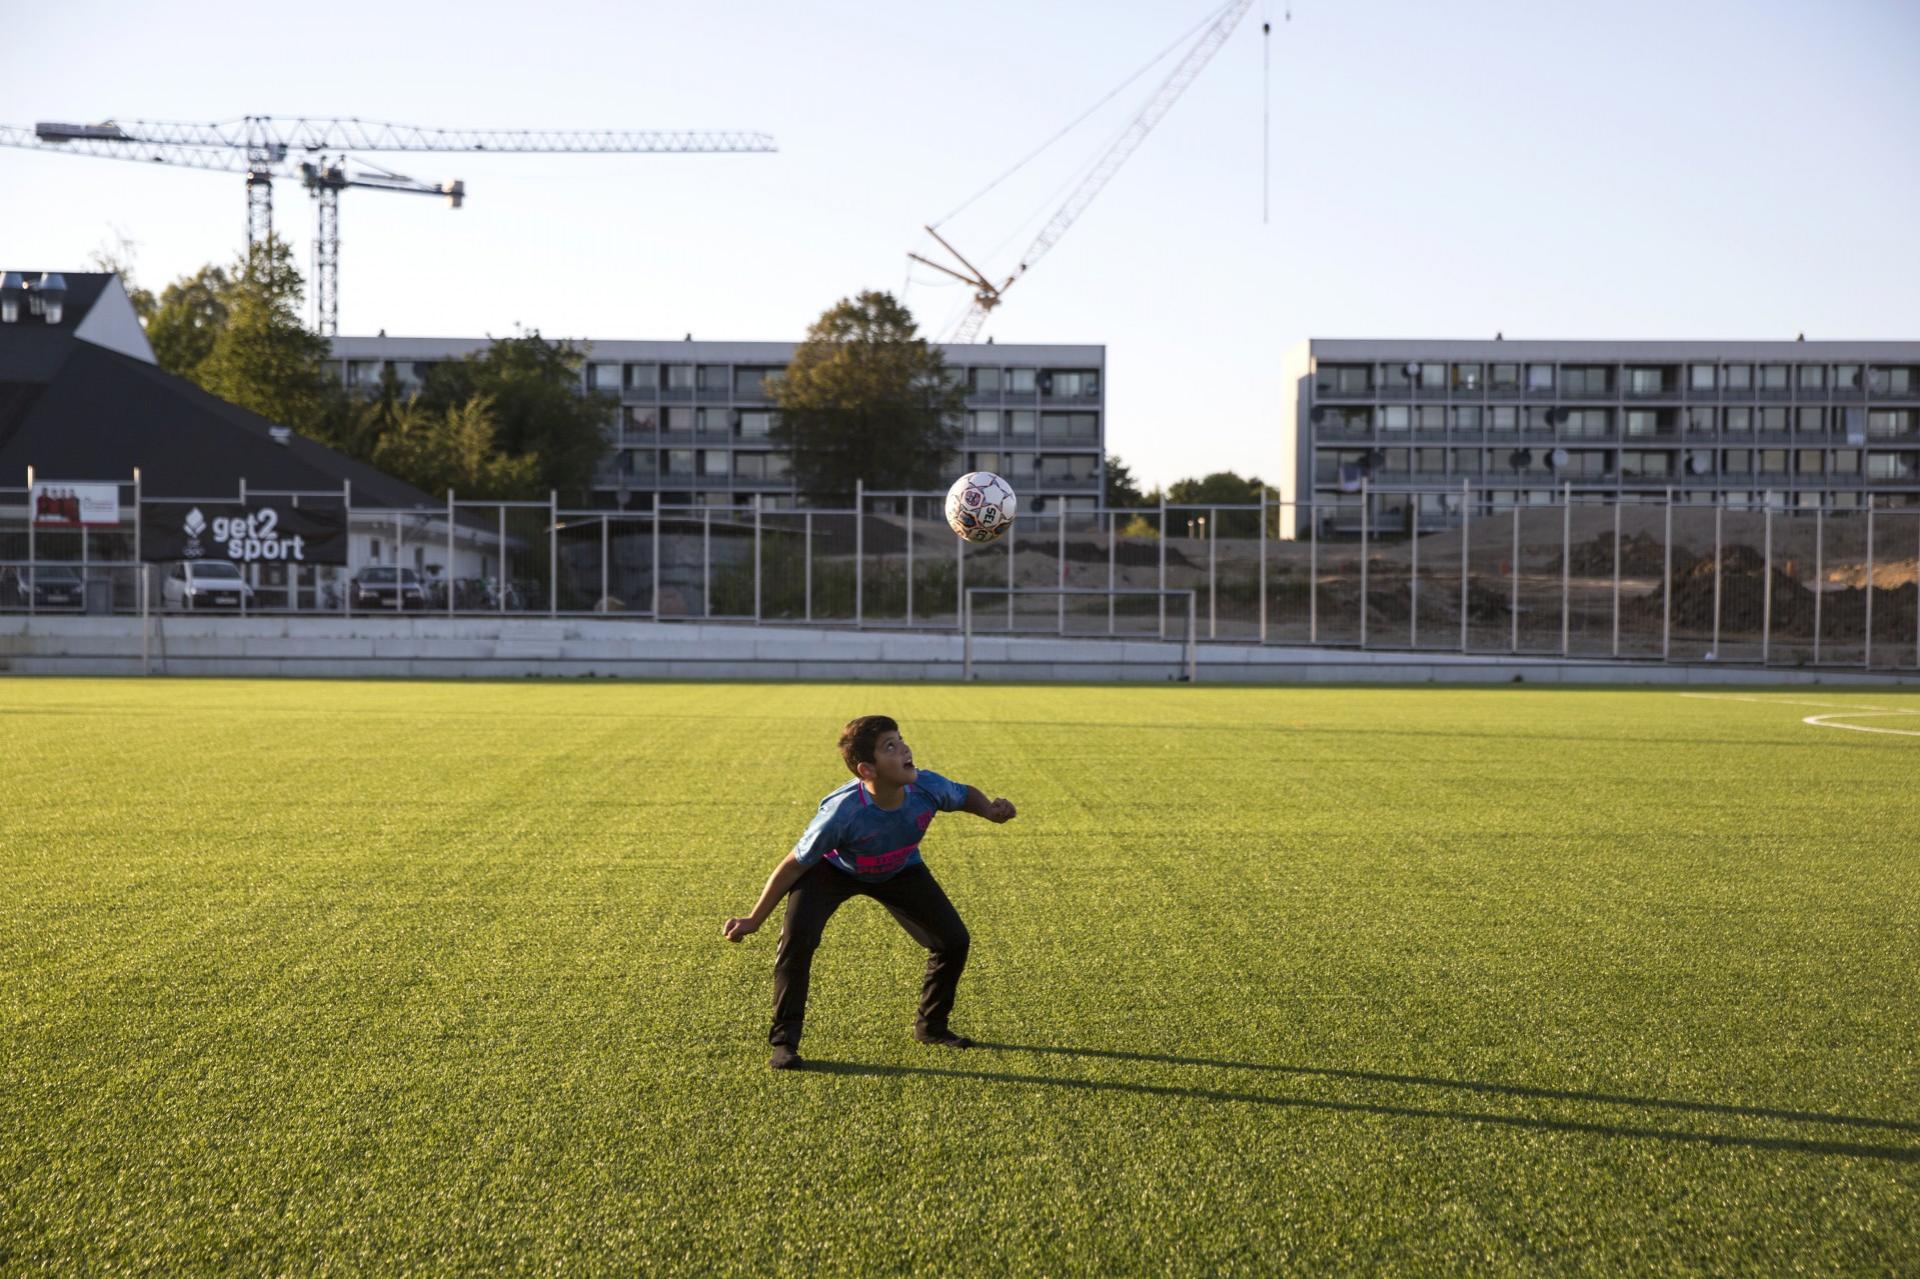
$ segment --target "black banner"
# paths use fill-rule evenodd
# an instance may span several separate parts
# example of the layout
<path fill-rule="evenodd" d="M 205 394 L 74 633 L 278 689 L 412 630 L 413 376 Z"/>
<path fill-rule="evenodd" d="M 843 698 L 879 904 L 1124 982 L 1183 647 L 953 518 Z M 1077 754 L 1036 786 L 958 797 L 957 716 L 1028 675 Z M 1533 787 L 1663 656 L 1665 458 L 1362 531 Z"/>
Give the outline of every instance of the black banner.
<path fill-rule="evenodd" d="M 143 502 L 141 506 L 142 560 L 153 562 L 218 558 L 237 563 L 265 563 L 345 565 L 349 557 L 345 509 L 338 506 L 294 506 L 284 498 L 240 503 Z"/>

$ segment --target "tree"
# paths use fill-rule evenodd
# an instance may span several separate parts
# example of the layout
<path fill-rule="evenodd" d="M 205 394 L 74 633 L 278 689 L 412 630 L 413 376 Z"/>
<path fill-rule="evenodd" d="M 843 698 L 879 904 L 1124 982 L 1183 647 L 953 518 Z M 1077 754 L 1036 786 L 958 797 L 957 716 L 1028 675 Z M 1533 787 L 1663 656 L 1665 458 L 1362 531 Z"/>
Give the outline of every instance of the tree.
<path fill-rule="evenodd" d="M 90 255 L 90 264 L 98 271 L 118 276 L 139 322 L 144 329 L 151 321 L 157 307 L 157 302 L 152 292 L 138 285 L 133 274 L 131 245 L 122 238 L 115 249 L 99 248 Z"/>
<path fill-rule="evenodd" d="M 566 342 L 547 342 L 534 330 L 511 337 L 494 339 L 487 349 L 464 358 L 435 365 L 427 372 L 418 403 L 428 415 L 443 417 L 483 398 L 489 403 L 498 452 L 507 458 L 537 458 L 535 469 L 514 497 L 543 498 L 553 489 L 569 500 L 582 500 L 589 491 L 597 463 L 606 451 L 607 418 L 618 408 L 597 396 L 580 394 L 581 354 Z"/>
<path fill-rule="evenodd" d="M 228 320 L 228 299 L 232 283 L 223 267 L 208 264 L 194 274 L 167 285 L 148 315 L 142 317 L 149 343 L 160 366 L 168 372 L 194 379 Z"/>
<path fill-rule="evenodd" d="M 1147 495 L 1140 490 L 1130 468 L 1115 455 L 1109 454 L 1105 459 L 1104 505 L 1109 509 L 1140 507 L 1148 504 Z"/>
<path fill-rule="evenodd" d="M 1242 477 L 1233 471 L 1213 472 L 1198 480 L 1186 479 L 1175 481 L 1167 489 L 1168 506 L 1189 507 L 1258 505 L 1264 494 L 1270 505 L 1268 520 L 1270 528 L 1278 528 L 1277 491 L 1267 486 L 1257 477 Z M 1259 533 L 1259 520 L 1256 511 L 1224 511 L 1219 513 L 1219 535 L 1234 537 L 1253 537 Z"/>
<path fill-rule="evenodd" d="M 950 376 L 942 354 L 919 336 L 911 313 L 886 292 L 867 291 L 834 304 L 811 326 L 775 392 L 779 416 L 770 438 L 788 453 L 797 487 L 815 505 L 841 505 L 853 499 L 857 480 L 877 489 L 933 489 L 946 487 L 941 476 L 960 440 L 956 423 L 964 404 L 964 389 Z"/>
<path fill-rule="evenodd" d="M 306 329 L 298 315 L 304 284 L 287 245 L 277 239 L 250 248 L 237 279 L 231 276 L 211 300 L 225 307 L 225 315 L 203 360 L 188 375 L 206 390 L 259 415 L 326 443 L 336 439 L 348 414 L 344 394 L 332 371 L 328 340 Z"/>
<path fill-rule="evenodd" d="M 504 499 L 523 495 L 538 484 L 539 459 L 532 455 L 503 456 L 495 446 L 496 425 L 491 400 L 482 394 L 436 415 L 424 408 L 416 397 L 382 413 L 385 423 L 371 450 L 371 462 L 383 470 L 432 494 L 452 489 L 466 497 Z"/>

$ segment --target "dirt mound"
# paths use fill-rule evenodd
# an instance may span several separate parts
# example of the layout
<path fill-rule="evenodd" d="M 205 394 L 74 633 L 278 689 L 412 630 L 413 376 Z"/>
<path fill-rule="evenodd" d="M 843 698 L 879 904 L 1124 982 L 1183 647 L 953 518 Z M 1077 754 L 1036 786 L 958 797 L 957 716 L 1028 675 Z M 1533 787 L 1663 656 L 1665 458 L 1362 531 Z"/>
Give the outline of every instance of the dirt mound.
<path fill-rule="evenodd" d="M 1609 531 L 1574 546 L 1566 557 L 1555 557 L 1547 566 L 1554 574 L 1564 570 L 1578 576 L 1610 576 L 1614 569 L 1614 539 Z M 1622 535 L 1619 545 L 1619 561 L 1621 574 L 1634 577 L 1657 576 L 1667 570 L 1664 544 L 1651 534 Z M 1682 552 L 1675 559 L 1686 558 Z"/>
<path fill-rule="evenodd" d="M 1763 553 L 1746 544 L 1725 546 L 1719 559 L 1718 628 L 1723 635 L 1759 635 L 1764 628 L 1771 589 L 1771 633 L 1777 637 L 1810 638 L 1814 635 L 1816 592 L 1779 566 L 1769 570 Z M 1857 638 L 1864 633 L 1868 596 L 1871 590 L 1874 633 L 1912 636 L 1916 614 L 1916 588 L 1912 583 L 1897 587 L 1856 587 L 1826 591 L 1819 596 L 1820 632 L 1823 638 Z M 1676 631 L 1709 632 L 1715 629 L 1715 561 L 1711 553 L 1675 566 L 1671 581 L 1672 626 Z M 1657 628 L 1667 602 L 1658 586 L 1623 605 L 1623 610 L 1644 619 Z"/>

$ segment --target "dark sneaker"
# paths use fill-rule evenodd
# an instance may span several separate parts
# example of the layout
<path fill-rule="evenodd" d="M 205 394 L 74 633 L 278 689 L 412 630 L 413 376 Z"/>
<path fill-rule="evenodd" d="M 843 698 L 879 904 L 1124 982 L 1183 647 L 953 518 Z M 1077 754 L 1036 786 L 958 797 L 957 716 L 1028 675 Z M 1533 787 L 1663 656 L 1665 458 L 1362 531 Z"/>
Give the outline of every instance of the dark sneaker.
<path fill-rule="evenodd" d="M 769 1060 L 769 1068 L 777 1070 L 789 1070 L 801 1068 L 804 1063 L 796 1049 L 787 1045 L 776 1045 Z"/>
<path fill-rule="evenodd" d="M 973 1041 L 948 1029 L 934 1030 L 923 1028 L 917 1028 L 914 1033 L 914 1039 L 923 1044 L 959 1049 L 973 1048 Z"/>

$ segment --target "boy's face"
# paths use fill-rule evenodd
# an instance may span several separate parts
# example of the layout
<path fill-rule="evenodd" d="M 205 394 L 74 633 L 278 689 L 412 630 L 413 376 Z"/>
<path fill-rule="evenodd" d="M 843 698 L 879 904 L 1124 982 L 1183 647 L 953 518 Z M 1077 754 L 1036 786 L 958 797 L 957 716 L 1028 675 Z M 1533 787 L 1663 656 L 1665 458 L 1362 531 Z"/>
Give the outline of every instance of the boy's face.
<path fill-rule="evenodd" d="M 898 731 L 887 731 L 880 736 L 874 747 L 874 761 L 871 765 L 861 764 L 862 774 L 870 781 L 885 785 L 902 786 L 912 783 L 918 777 L 911 750 Z"/>

